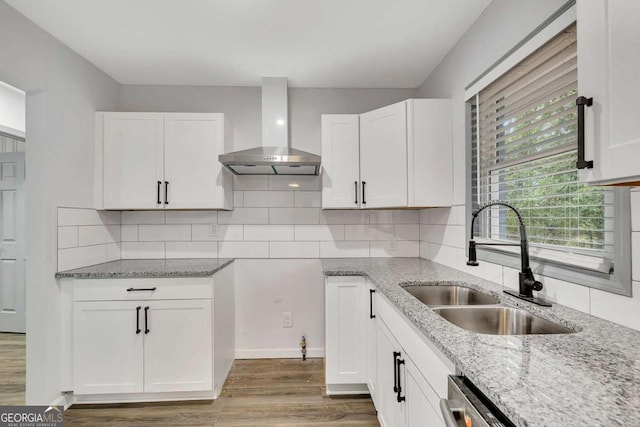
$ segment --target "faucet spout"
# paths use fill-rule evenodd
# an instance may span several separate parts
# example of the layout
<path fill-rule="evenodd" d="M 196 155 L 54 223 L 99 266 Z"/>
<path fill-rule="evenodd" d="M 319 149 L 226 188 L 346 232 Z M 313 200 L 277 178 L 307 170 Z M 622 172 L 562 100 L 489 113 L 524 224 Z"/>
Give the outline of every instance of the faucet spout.
<path fill-rule="evenodd" d="M 469 244 L 469 253 L 467 265 L 472 266 L 478 266 L 477 255 L 477 246 L 520 246 L 521 270 L 519 274 L 519 293 L 506 291 L 504 292 L 517 297 L 544 306 L 551 306 L 551 304 L 540 298 L 534 297 L 533 291 L 539 291 L 543 289 L 543 285 L 540 281 L 536 280 L 530 267 L 529 249 L 526 228 L 521 214 L 515 207 L 508 203 L 500 201 L 494 201 L 485 204 L 472 212 L 471 234 Z M 475 221 L 481 212 L 487 208 L 493 206 L 503 206 L 509 208 L 516 214 L 519 224 L 520 243 L 479 243 L 474 240 L 474 227 Z"/>

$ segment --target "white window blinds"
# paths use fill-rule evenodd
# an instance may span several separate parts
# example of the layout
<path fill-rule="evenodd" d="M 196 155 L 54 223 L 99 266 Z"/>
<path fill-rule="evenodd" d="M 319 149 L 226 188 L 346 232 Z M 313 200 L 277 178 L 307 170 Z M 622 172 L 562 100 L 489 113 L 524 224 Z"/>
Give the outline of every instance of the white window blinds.
<path fill-rule="evenodd" d="M 579 184 L 576 167 L 577 151 L 577 124 L 575 102 L 577 94 L 577 70 L 576 25 L 572 24 L 532 54 L 482 90 L 470 100 L 472 112 L 472 193 L 474 208 L 489 201 L 502 200 L 515 205 L 522 213 L 531 243 L 591 255 L 608 256 L 613 254 L 613 195 L 611 191 Z M 477 235 L 490 239 L 518 240 L 517 220 L 503 207 L 489 208 L 479 217 Z"/>

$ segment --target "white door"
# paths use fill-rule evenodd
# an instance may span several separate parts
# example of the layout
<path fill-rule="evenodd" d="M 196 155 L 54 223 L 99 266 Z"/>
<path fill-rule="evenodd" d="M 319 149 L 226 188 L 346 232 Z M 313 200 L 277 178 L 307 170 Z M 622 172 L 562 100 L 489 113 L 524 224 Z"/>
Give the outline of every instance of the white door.
<path fill-rule="evenodd" d="M 73 365 L 74 393 L 81 394 L 134 393 L 143 391 L 143 365 L 144 307 L 145 301 L 102 301 L 98 302 L 78 302 L 74 303 L 73 340 Z"/>
<path fill-rule="evenodd" d="M 321 122 L 321 147 L 322 169 L 322 209 L 350 209 L 360 207 L 361 198 L 360 193 L 359 140 L 359 115 L 322 115 Z"/>
<path fill-rule="evenodd" d="M 194 209 L 217 209 L 226 208 L 224 204 L 224 173 L 228 173 L 218 160 L 218 155 L 224 153 L 225 133 L 224 114 L 173 113 L 165 115 L 165 175 L 163 189 L 168 191 L 165 207 L 175 209 L 189 208 Z"/>
<path fill-rule="evenodd" d="M 366 368 L 366 375 L 368 387 L 375 406 L 377 407 L 377 393 L 376 366 L 377 350 L 376 345 L 377 341 L 376 336 L 376 324 L 375 303 L 376 305 L 375 289 L 368 283 L 366 287 L 369 306 L 367 311 L 366 328 L 366 357 L 367 361 Z"/>
<path fill-rule="evenodd" d="M 366 318 L 367 286 L 365 277 L 328 277 L 326 281 L 326 343 L 325 347 L 326 361 L 326 384 L 366 384 Z"/>
<path fill-rule="evenodd" d="M 398 378 L 397 362 L 402 356 L 401 348 L 382 319 L 378 318 L 376 322 L 377 326 L 377 389 L 376 387 L 378 418 L 383 427 L 401 427 L 405 425 L 404 402 L 398 402 L 397 386 L 402 383 L 404 378 L 402 367 L 400 370 L 400 378 Z"/>
<path fill-rule="evenodd" d="M 601 183 L 640 182 L 640 119 L 640 103 L 640 32 L 640 2 L 636 0 L 581 0 L 577 2 L 578 48 L 578 81 L 579 95 L 593 99 L 593 106 L 585 108 L 586 119 L 585 138 L 586 160 L 594 160 L 594 168 L 580 171 L 580 179 L 586 182 Z"/>
<path fill-rule="evenodd" d="M 25 152 L 7 153 L 0 154 L 0 331 L 24 333 L 26 329 L 25 324 L 25 277 L 24 200 Z"/>
<path fill-rule="evenodd" d="M 360 115 L 360 170 L 362 193 L 362 208 L 402 207 L 407 206 L 408 200 L 407 167 L 407 119 L 406 102 L 401 102 L 366 113 Z"/>
<path fill-rule="evenodd" d="M 444 426 L 438 405 L 439 399 L 435 392 L 424 378 L 410 359 L 405 356 L 405 371 L 406 373 L 404 387 L 406 395 L 406 417 L 407 427 L 420 427 L 424 426 L 435 427 L 439 427 Z M 434 401 L 436 405 L 434 408 Z"/>
<path fill-rule="evenodd" d="M 104 113 L 104 209 L 155 209 L 164 207 L 164 180 L 163 113 Z"/>
<path fill-rule="evenodd" d="M 212 389 L 212 316 L 210 299 L 199 299 L 197 300 L 168 300 L 147 302 L 147 319 L 145 323 L 144 370 L 144 392 L 193 391 L 208 391 Z"/>

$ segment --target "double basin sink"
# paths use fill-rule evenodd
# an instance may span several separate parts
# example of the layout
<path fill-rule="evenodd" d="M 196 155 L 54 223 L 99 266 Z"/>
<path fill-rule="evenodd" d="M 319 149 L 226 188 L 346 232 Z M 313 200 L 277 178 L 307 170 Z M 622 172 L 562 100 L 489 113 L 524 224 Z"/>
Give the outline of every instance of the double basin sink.
<path fill-rule="evenodd" d="M 402 287 L 408 292 L 449 322 L 463 329 L 482 334 L 501 335 L 563 334 L 572 333 L 575 331 L 520 309 L 502 305 L 497 297 L 483 293 L 474 289 L 455 285 L 410 285 Z"/>

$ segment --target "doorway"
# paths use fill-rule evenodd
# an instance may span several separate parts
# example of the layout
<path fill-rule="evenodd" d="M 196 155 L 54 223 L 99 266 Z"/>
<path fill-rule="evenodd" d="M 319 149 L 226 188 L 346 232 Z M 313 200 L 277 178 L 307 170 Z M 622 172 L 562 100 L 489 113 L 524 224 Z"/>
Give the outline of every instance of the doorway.
<path fill-rule="evenodd" d="M 26 333 L 25 286 L 25 164 L 26 138 L 25 132 L 26 96 L 24 92 L 0 81 L 0 332 Z"/>

